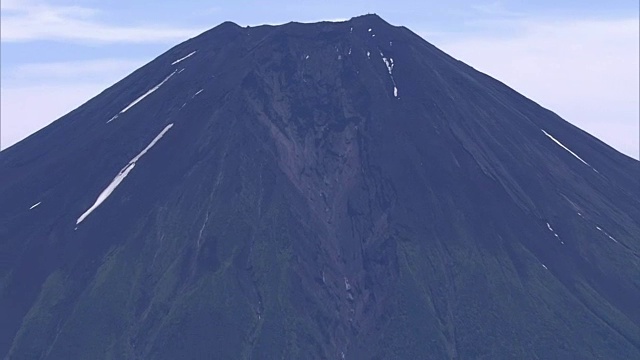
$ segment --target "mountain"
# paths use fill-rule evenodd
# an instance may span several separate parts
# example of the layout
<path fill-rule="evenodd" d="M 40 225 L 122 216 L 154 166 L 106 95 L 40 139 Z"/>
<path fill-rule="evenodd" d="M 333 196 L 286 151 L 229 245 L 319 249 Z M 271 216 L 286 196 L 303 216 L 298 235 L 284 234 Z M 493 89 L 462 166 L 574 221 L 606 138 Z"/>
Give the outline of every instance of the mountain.
<path fill-rule="evenodd" d="M 72 112 L 0 154 L 0 354 L 9 359 L 347 359 L 640 359 L 640 162 L 623 155 L 496 80 L 448 56 L 404 27 L 392 26 L 374 14 L 343 22 L 246 27 L 226 22 L 167 51 Z"/>

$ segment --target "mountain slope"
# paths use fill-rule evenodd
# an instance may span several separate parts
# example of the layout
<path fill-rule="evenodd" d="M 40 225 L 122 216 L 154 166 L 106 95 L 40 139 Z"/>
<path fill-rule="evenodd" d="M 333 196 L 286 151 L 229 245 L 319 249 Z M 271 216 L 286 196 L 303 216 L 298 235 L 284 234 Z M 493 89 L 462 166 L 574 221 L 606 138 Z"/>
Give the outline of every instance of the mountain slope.
<path fill-rule="evenodd" d="M 391 26 L 373 14 L 338 23 L 298 24 L 244 28 L 227 22 L 168 51 L 74 111 L 0 154 L 0 353 L 12 358 L 382 358 L 640 358 L 640 163 L 621 154 L 495 80 L 447 56 L 405 28 Z"/>

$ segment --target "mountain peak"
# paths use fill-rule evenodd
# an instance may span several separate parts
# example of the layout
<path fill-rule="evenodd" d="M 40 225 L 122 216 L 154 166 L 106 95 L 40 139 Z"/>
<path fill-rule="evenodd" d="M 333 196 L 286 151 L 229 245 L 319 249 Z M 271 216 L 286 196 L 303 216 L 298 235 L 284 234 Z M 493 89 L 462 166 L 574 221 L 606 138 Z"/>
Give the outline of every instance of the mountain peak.
<path fill-rule="evenodd" d="M 351 18 L 349 21 L 356 22 L 365 22 L 373 24 L 373 25 L 383 23 L 388 24 L 384 19 L 377 14 L 375 13 L 369 13 L 367 14 L 359 15 Z"/>
<path fill-rule="evenodd" d="M 0 358 L 92 359 L 97 358 L 155 359 L 224 358 L 359 359 L 472 358 L 640 358 L 640 292 L 637 262 L 640 246 L 640 197 L 636 163 L 497 81 L 449 57 L 407 30 L 398 31 L 374 13 L 344 22 L 246 27 L 227 22 L 172 48 L 64 117 L 0 154 Z"/>

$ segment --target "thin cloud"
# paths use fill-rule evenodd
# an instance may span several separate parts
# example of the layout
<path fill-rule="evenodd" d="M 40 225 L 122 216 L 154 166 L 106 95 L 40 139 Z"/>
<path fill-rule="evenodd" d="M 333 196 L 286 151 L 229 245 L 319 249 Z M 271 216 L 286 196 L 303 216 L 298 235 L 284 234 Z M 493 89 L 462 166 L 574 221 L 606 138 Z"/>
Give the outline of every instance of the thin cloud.
<path fill-rule="evenodd" d="M 472 5 L 471 8 L 481 14 L 486 16 L 509 17 L 521 17 L 525 15 L 525 13 L 508 10 L 502 1 L 493 1 L 493 2 L 475 5 Z"/>
<path fill-rule="evenodd" d="M 99 11 L 91 8 L 76 6 L 55 6 L 44 3 L 34 3 L 27 1 L 19 1 L 3 0 L 0 24 L 0 38 L 2 42 L 24 42 L 42 40 L 64 41 L 94 43 L 155 43 L 174 42 L 192 37 L 206 29 L 168 27 L 163 25 L 153 26 L 122 26 L 104 23 L 98 19 Z"/>

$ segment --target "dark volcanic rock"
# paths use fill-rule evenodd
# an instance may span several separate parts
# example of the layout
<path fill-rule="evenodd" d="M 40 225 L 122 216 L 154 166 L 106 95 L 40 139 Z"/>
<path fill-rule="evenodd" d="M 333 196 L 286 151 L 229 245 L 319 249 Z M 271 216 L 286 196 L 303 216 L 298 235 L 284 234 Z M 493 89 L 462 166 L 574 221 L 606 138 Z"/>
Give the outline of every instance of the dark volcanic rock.
<path fill-rule="evenodd" d="M 11 359 L 200 359 L 204 358 L 303 359 L 545 358 L 550 359 L 640 359 L 640 163 L 621 154 L 495 80 L 442 53 L 405 28 L 391 26 L 373 14 L 338 23 L 296 24 L 243 28 L 227 22 L 172 49 L 38 133 L 0 153 L 0 353 Z"/>

